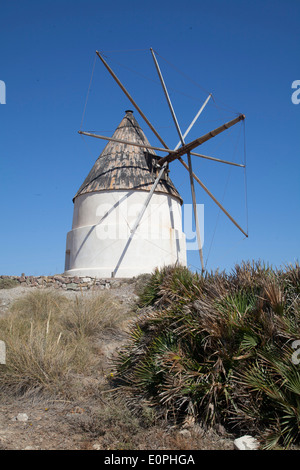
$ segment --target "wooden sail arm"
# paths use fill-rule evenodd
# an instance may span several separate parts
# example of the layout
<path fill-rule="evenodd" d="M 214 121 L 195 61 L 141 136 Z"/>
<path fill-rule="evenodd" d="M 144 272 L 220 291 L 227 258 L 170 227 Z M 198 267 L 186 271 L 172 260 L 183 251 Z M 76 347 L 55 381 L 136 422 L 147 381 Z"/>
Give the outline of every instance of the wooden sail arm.
<path fill-rule="evenodd" d="M 248 235 L 240 226 L 235 220 L 221 204 L 209 190 L 199 178 L 193 172 L 193 177 L 199 184 L 204 190 L 213 200 L 224 213 L 239 230 L 248 238 Z M 190 171 L 190 169 L 188 165 L 184 162 L 180 156 L 178 159 L 187 170 Z"/>
<path fill-rule="evenodd" d="M 196 139 L 188 144 L 184 145 L 177 150 L 177 156 L 173 153 L 164 157 L 158 161 L 159 165 L 163 165 L 166 161 L 169 163 L 189 152 L 190 152 L 198 146 L 202 145 L 204 143 L 224 131 L 228 129 L 239 122 L 245 119 L 245 115 L 241 114 L 236 118 L 230 121 L 210 132 L 201 137 Z"/>
<path fill-rule="evenodd" d="M 190 154 L 201 158 L 217 162 L 227 164 L 234 166 L 245 168 L 245 165 L 243 164 L 233 162 L 221 159 L 215 157 L 207 156 L 202 154 L 191 152 L 190 153 Z"/>
<path fill-rule="evenodd" d="M 180 138 L 181 144 L 184 145 L 184 140 L 178 121 L 172 104 L 163 77 L 159 66 L 156 57 L 152 48 L 150 48 L 151 53 L 154 60 L 155 66 L 159 76 L 165 96 L 167 100 L 168 105 L 171 112 L 172 117 L 179 136 Z"/>
<path fill-rule="evenodd" d="M 119 259 L 117 264 L 112 274 L 112 277 L 115 277 L 117 272 L 119 269 L 125 255 L 135 234 L 137 229 L 140 224 L 144 214 L 148 206 L 157 186 L 161 179 L 165 170 L 166 169 L 168 164 L 167 165 L 167 161 L 161 168 L 159 173 L 156 179 L 153 184 L 151 189 L 135 222 L 130 234 L 129 238 Z"/>
<path fill-rule="evenodd" d="M 162 148 L 146 144 L 141 144 L 136 142 L 132 142 L 120 139 L 117 139 L 112 137 L 108 137 L 92 133 L 82 131 L 78 131 L 79 134 L 96 138 L 104 140 L 109 141 L 125 144 L 126 145 L 130 145 L 142 148 L 150 149 L 151 150 L 176 154 L 178 151 L 167 148 Z M 213 157 L 196 153 L 191 152 L 191 156 L 192 155 L 205 159 L 213 161 L 231 165 L 241 167 L 245 167 L 245 165 L 233 162 L 228 161 Z"/>
<path fill-rule="evenodd" d="M 197 113 L 189 126 L 185 132 L 183 136 L 183 140 L 187 136 L 190 131 L 201 114 L 212 96 L 212 94 L 209 94 L 205 101 Z M 181 140 L 180 140 L 174 150 L 177 150 L 181 144 Z"/>
<path fill-rule="evenodd" d="M 160 149 L 157 147 L 151 147 L 155 150 L 166 151 L 170 154 L 174 153 L 174 151 L 170 150 L 167 145 L 159 134 L 150 122 L 134 100 L 124 86 L 110 67 L 99 52 L 100 51 L 96 51 L 96 53 L 106 68 L 120 87 L 135 108 L 139 113 L 143 119 L 147 124 L 164 147 L 164 149 Z M 219 161 L 222 163 L 238 166 L 245 166 L 228 161 L 212 158 L 214 157 L 209 157 L 194 153 L 190 150 L 191 155 L 195 155 L 204 158 L 215 161 Z M 94 137 L 101 138 L 105 140 L 109 140 L 111 139 L 101 136 L 97 136 L 94 134 L 79 132 L 80 133 Z M 131 143 L 129 144 L 139 146 L 138 144 Z M 159 160 L 160 166 L 164 163 Z M 175 157 L 174 160 L 177 158 L 179 157 Z M 150 148 L 149 146 L 145 148 Z"/>
<path fill-rule="evenodd" d="M 165 148 L 168 148 L 167 144 L 166 144 L 158 133 L 150 122 L 131 96 L 124 86 L 110 67 L 99 52 L 100 51 L 96 51 L 96 53 L 106 68 L 117 83 L 130 101 L 135 108 L 148 125 L 152 131 Z"/>
<path fill-rule="evenodd" d="M 194 217 L 195 221 L 196 229 L 197 240 L 202 271 L 204 271 L 204 265 L 202 245 L 198 217 L 196 200 L 196 196 L 194 186 L 194 182 L 190 152 L 187 152 L 188 160 L 188 165 L 190 177 L 191 192 L 192 196 Z M 182 146 L 186 144 L 174 110 L 167 88 L 165 83 L 158 63 L 154 52 L 151 47 L 151 51 L 155 64 L 163 89 L 171 114 L 181 142 Z M 163 166 L 169 162 L 166 160 L 163 165 Z"/>
<path fill-rule="evenodd" d="M 82 131 L 78 131 L 79 134 L 96 138 L 109 141 L 120 143 L 127 145 L 130 145 L 142 148 L 145 148 L 153 150 L 171 153 L 176 153 L 176 151 L 168 148 L 164 148 L 156 147 L 151 145 L 138 143 L 136 142 L 132 142 L 124 140 L 111 137 L 108 137 L 100 135 Z"/>

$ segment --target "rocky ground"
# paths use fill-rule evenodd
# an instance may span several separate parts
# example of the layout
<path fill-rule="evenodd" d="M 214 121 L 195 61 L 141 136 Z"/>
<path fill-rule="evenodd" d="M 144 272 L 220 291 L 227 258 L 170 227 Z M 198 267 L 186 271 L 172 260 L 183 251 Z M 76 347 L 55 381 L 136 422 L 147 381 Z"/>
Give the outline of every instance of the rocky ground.
<path fill-rule="evenodd" d="M 112 424 L 111 429 L 95 432 L 93 417 L 101 404 L 92 404 L 80 403 L 81 406 L 71 403 L 23 399 L 3 402 L 0 408 L 0 450 L 233 450 L 233 440 L 213 433 L 204 433 L 200 430 L 186 429 L 173 429 L 166 426 L 154 426 L 137 431 L 129 436 L 127 430 L 120 436 Z"/>
<path fill-rule="evenodd" d="M 110 395 L 109 386 L 96 397 L 68 401 L 48 398 L 44 396 L 30 396 L 19 398 L 4 396 L 0 397 L 0 450 L 81 450 L 123 449 L 170 450 L 229 450 L 233 449 L 233 437 L 229 436 L 221 428 L 219 433 L 206 432 L 192 423 L 188 423 L 183 427 L 171 426 L 161 422 L 151 422 L 147 427 L 141 427 L 136 417 L 124 412 L 120 403 L 114 401 Z M 13 301 L 23 296 L 34 289 L 54 289 L 53 285 L 48 287 L 38 284 L 34 286 L 22 282 L 17 287 L 0 290 L 0 316 L 9 315 L 9 308 Z M 120 302 L 129 306 L 136 300 L 135 283 L 125 282 L 109 287 Z M 102 340 L 101 350 L 108 365 L 111 358 L 127 339 L 126 333 L 110 338 L 106 338 Z M 92 295 L 93 289 L 82 292 L 70 289 L 64 289 L 64 295 L 72 297 L 79 295 Z"/>

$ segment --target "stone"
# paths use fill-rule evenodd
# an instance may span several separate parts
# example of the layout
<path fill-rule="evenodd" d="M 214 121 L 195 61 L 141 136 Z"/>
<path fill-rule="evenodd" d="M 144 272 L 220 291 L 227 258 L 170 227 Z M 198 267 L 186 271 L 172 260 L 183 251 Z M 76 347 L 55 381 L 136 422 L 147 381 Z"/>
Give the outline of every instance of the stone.
<path fill-rule="evenodd" d="M 256 450 L 259 448 L 259 444 L 258 440 L 253 437 L 249 435 L 246 435 L 234 440 L 234 449 L 237 450 Z"/>
<path fill-rule="evenodd" d="M 102 448 L 100 444 L 96 443 L 94 444 L 92 445 L 94 446 L 92 446 L 94 450 L 102 450 Z"/>
<path fill-rule="evenodd" d="M 186 438 L 190 438 L 191 437 L 191 433 L 190 431 L 186 429 L 181 429 L 183 430 L 179 431 L 179 434 Z"/>
<path fill-rule="evenodd" d="M 27 422 L 28 420 L 28 415 L 25 413 L 19 413 L 16 418 L 17 421 L 23 422 Z"/>
<path fill-rule="evenodd" d="M 71 283 L 67 284 L 66 288 L 68 289 L 66 290 L 77 290 L 78 286 L 76 283 Z"/>
<path fill-rule="evenodd" d="M 0 364 L 6 364 L 6 346 L 4 341 L 0 340 Z"/>

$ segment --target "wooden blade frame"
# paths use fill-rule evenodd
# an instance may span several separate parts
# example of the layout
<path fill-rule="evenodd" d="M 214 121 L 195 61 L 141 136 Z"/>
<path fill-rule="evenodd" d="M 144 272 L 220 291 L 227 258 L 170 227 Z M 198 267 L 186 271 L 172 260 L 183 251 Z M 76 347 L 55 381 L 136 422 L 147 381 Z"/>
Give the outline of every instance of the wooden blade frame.
<path fill-rule="evenodd" d="M 190 143 L 186 144 L 179 148 L 176 152 L 166 156 L 162 158 L 157 162 L 161 165 L 165 163 L 166 160 L 169 163 L 189 152 L 195 148 L 201 145 L 222 132 L 228 129 L 239 122 L 245 119 L 245 115 L 239 115 L 238 117 L 213 130 L 201 137 L 196 139 Z"/>
<path fill-rule="evenodd" d="M 164 141 L 144 114 L 126 89 L 98 51 L 96 53 L 113 78 L 120 87 L 135 108 L 164 147 L 161 151 L 168 151 L 168 155 L 157 162 L 163 167 L 165 164 L 178 159 L 189 172 L 193 179 L 195 179 L 225 214 L 244 235 L 248 238 L 248 235 L 236 222 L 202 182 L 192 171 L 188 165 L 180 158 L 185 154 L 192 154 L 193 149 L 246 118 L 244 115 L 240 115 L 235 119 L 191 142 L 191 143 L 182 145 L 182 147 L 177 150 L 171 151 L 170 150 Z M 195 154 L 198 156 L 225 163 L 232 164 L 236 166 L 245 166 L 225 161 L 211 157 L 207 157 L 199 154 Z M 106 140 L 114 140 L 112 139 L 89 133 L 79 132 L 82 134 L 105 139 Z M 126 142 L 127 144 L 140 146 L 138 144 Z M 159 148 L 152 147 L 154 150 Z M 132 237 L 130 239 L 131 242 Z"/>
<path fill-rule="evenodd" d="M 162 152 L 171 153 L 176 154 L 176 147 L 174 150 L 167 148 L 162 148 L 149 145 L 145 144 L 141 144 L 111 137 L 104 136 L 93 133 L 82 131 L 78 131 L 79 134 L 96 138 L 104 140 L 109 141 L 120 143 L 127 145 L 130 145 L 142 148 L 145 148 Z M 197 156 L 205 159 L 214 161 L 219 162 L 230 165 L 241 167 L 245 167 L 245 165 L 220 159 L 213 157 L 200 154 L 196 153 L 190 152 L 191 155 Z"/>
<path fill-rule="evenodd" d="M 193 176 L 191 159 L 190 152 L 187 152 L 190 181 L 192 198 L 193 206 L 193 210 L 195 222 L 198 247 L 200 259 L 201 264 L 202 272 L 204 271 L 204 266 L 202 245 L 201 238 L 198 216 L 197 211 L 197 207 Z M 156 57 L 152 48 L 150 49 L 151 53 L 163 88 L 174 123 L 181 141 L 182 146 L 186 145 L 181 131 L 174 109 L 166 86 L 158 63 Z M 166 159 L 163 164 L 168 163 Z M 202 110 L 205 108 L 203 106 Z"/>

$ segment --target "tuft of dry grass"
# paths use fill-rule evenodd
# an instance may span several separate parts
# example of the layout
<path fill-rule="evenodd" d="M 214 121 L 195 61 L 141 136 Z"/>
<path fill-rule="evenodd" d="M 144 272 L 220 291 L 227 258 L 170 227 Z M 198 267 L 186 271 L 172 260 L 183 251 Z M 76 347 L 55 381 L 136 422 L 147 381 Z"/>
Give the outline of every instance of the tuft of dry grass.
<path fill-rule="evenodd" d="M 72 331 L 72 333 L 78 337 L 91 338 L 108 333 L 114 333 L 117 329 L 121 328 L 125 319 L 124 310 L 119 302 L 113 298 L 110 294 L 105 293 L 101 295 L 97 295 L 87 298 L 77 296 L 71 305 L 63 319 L 64 324 L 67 330 Z"/>
<path fill-rule="evenodd" d="M 8 392 L 19 395 L 28 392 L 46 391 L 53 395 L 68 397 L 76 395 L 77 388 L 80 389 L 81 376 L 94 370 L 98 375 L 101 368 L 101 357 L 97 342 L 104 335 L 112 335 L 119 329 L 126 318 L 126 312 L 122 306 L 107 293 L 96 294 L 90 297 L 79 296 L 74 299 L 69 299 L 60 294 L 49 291 L 32 292 L 12 305 L 10 314 L 0 320 L 0 337 L 6 343 L 7 357 L 7 364 L 0 369 L 0 391 Z"/>
<path fill-rule="evenodd" d="M 8 289 L 16 287 L 20 284 L 19 283 L 16 279 L 4 278 L 2 279 L 0 279 L 0 289 Z"/>

